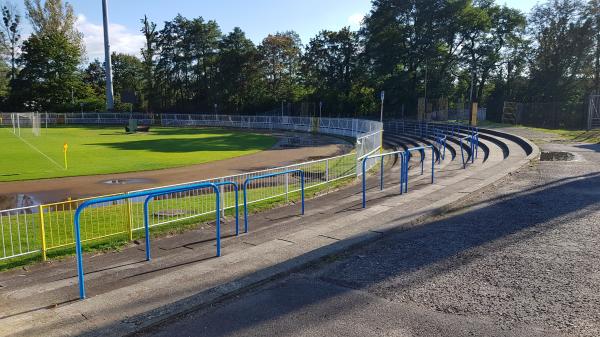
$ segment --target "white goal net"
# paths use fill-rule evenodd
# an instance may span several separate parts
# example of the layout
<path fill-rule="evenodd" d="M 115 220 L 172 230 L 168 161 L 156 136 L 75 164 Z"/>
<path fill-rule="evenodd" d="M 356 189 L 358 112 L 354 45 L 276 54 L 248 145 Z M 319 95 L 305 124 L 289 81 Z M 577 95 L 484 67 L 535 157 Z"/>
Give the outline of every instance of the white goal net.
<path fill-rule="evenodd" d="M 20 136 L 26 132 L 31 132 L 35 136 L 41 136 L 41 120 L 40 113 L 33 112 L 31 113 L 15 113 L 11 114 L 11 118 L 13 130 L 13 134 Z"/>

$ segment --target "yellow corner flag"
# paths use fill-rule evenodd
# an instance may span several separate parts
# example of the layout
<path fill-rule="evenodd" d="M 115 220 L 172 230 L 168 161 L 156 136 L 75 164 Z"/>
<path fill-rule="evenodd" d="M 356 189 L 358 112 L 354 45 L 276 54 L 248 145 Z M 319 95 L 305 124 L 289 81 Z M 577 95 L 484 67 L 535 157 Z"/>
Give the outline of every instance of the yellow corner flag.
<path fill-rule="evenodd" d="M 65 142 L 63 146 L 64 158 L 65 169 L 68 169 L 67 154 L 68 148 L 68 144 Z"/>

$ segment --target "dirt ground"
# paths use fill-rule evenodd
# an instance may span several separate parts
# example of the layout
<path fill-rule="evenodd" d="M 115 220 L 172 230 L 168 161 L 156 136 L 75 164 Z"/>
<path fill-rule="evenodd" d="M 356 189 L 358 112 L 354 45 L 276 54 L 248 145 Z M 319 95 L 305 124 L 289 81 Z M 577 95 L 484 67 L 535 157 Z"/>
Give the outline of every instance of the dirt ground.
<path fill-rule="evenodd" d="M 288 165 L 309 160 L 324 158 L 347 153 L 353 149 L 351 145 L 345 141 L 335 137 L 302 133 L 284 132 L 273 133 L 280 141 L 271 149 L 253 154 L 214 162 L 169 169 L 102 175 L 72 177 L 0 183 L 0 209 L 15 207 L 16 200 L 23 200 L 23 194 L 31 203 L 48 203 L 93 196 L 110 194 L 161 186 L 188 182 Z M 128 184 L 111 184 L 106 181 L 127 180 Z M 302 144 L 294 147 L 294 142 L 298 142 Z"/>

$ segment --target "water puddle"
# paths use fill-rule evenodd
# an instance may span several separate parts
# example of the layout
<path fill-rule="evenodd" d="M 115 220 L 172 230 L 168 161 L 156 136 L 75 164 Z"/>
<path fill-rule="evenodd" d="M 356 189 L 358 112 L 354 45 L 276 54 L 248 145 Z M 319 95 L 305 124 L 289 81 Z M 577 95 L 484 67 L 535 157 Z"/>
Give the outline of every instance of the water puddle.
<path fill-rule="evenodd" d="M 540 157 L 540 161 L 571 161 L 575 159 L 575 155 L 571 153 L 567 152 L 556 152 L 553 151 L 549 152 L 542 152 Z"/>
<path fill-rule="evenodd" d="M 101 183 L 111 185 L 122 185 L 135 184 L 150 183 L 153 181 L 149 179 L 137 178 L 129 178 L 127 179 L 113 179 L 101 181 Z"/>
<path fill-rule="evenodd" d="M 22 194 L 16 195 L 0 195 L 0 210 L 7 209 L 22 208 L 39 205 L 41 203 L 33 196 Z"/>

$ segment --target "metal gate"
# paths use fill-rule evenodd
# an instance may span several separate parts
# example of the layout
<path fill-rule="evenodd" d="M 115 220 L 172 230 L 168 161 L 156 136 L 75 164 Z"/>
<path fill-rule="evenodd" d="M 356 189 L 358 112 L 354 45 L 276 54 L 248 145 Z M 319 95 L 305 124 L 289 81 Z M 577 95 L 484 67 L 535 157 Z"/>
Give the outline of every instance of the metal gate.
<path fill-rule="evenodd" d="M 600 128 L 600 95 L 596 94 L 594 95 L 590 95 L 589 101 L 588 112 L 588 123 L 587 128 L 590 129 L 596 128 Z"/>

